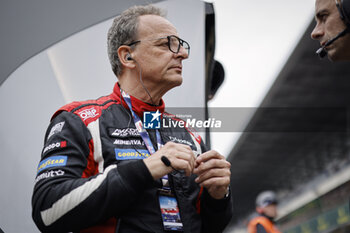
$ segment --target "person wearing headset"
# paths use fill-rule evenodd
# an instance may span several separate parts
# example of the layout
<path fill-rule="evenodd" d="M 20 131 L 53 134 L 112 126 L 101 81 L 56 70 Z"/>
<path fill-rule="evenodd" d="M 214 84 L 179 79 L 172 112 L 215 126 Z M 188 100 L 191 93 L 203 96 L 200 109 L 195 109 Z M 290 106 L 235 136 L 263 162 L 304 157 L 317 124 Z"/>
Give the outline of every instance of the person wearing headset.
<path fill-rule="evenodd" d="M 315 13 L 316 25 L 311 34 L 312 39 L 319 40 L 322 47 L 315 52 L 322 58 L 327 55 L 331 61 L 349 61 L 350 59 L 350 0 L 316 0 L 315 7 Z M 349 205 L 350 207 L 350 200 Z"/>
<path fill-rule="evenodd" d="M 267 190 L 269 191 L 264 191 L 259 194 L 256 199 L 256 210 L 257 216 L 251 219 L 248 225 L 248 233 L 281 233 L 277 228 L 275 225 L 274 218 L 278 217 L 277 216 L 277 204 L 278 204 L 275 193 L 272 191 Z"/>
<path fill-rule="evenodd" d="M 168 91 L 182 83 L 182 61 L 189 57 L 190 47 L 186 41 L 180 38 L 175 27 L 165 18 L 162 9 L 149 5 L 131 7 L 115 18 L 108 34 L 108 53 L 112 69 L 120 81 L 115 84 L 112 94 L 90 101 L 74 102 L 63 107 L 54 114 L 45 136 L 44 147 L 38 167 L 32 201 L 34 222 L 42 232 L 117 232 L 121 233 L 152 232 L 222 232 L 232 217 L 232 201 L 229 187 L 230 181 L 230 163 L 220 154 L 213 150 L 207 151 L 201 137 L 194 132 L 178 125 L 170 128 L 147 129 L 145 122 L 146 115 L 151 113 L 152 121 L 158 119 L 162 115 L 173 121 L 182 121 L 164 112 L 164 102 L 162 98 Z"/>
<path fill-rule="evenodd" d="M 331 61 L 335 61 L 350 60 L 350 33 L 349 35 L 350 27 L 350 0 L 316 0 L 315 5 L 315 15 L 316 25 L 311 34 L 312 39 L 320 41 L 321 48 L 316 52 L 321 58 L 327 55 Z"/>

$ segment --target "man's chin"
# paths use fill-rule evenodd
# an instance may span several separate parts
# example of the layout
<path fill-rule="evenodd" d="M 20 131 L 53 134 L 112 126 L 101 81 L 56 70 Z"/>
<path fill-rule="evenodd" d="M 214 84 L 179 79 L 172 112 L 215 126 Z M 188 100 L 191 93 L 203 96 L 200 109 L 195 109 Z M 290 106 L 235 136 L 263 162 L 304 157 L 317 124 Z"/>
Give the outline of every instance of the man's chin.
<path fill-rule="evenodd" d="M 330 50 L 328 51 L 327 52 L 327 56 L 329 60 L 333 62 L 338 60 L 337 54 L 336 54 L 334 50 Z"/>
<path fill-rule="evenodd" d="M 329 50 L 327 54 L 328 55 L 328 59 L 333 62 L 341 61 L 350 60 L 350 56 L 345 56 L 347 55 L 334 49 L 331 50 Z"/>
<path fill-rule="evenodd" d="M 170 81 L 169 84 L 170 85 L 173 87 L 176 87 L 181 85 L 183 81 L 183 80 L 182 76 L 178 76 L 176 77 L 172 77 L 171 80 L 168 81 Z"/>
<path fill-rule="evenodd" d="M 183 81 L 182 77 L 180 77 L 182 78 L 177 81 L 177 85 L 175 86 L 180 86 L 181 85 Z"/>

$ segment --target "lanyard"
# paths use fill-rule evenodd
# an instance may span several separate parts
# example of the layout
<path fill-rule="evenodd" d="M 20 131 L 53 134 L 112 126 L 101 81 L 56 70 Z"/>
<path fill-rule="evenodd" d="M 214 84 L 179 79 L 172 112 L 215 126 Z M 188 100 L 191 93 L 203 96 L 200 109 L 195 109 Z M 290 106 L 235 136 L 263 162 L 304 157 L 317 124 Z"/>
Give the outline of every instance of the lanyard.
<path fill-rule="evenodd" d="M 134 123 L 144 142 L 149 152 L 152 154 L 156 152 L 154 147 L 151 141 L 149 134 L 145 129 L 141 120 L 137 114 L 132 110 L 132 105 L 130 96 L 122 90 L 121 91 L 122 95 L 130 110 L 134 121 Z M 158 130 L 156 130 L 156 134 L 157 142 L 158 149 L 160 149 L 163 145 L 160 134 Z"/>
<path fill-rule="evenodd" d="M 161 179 L 162 187 L 158 189 L 159 193 L 158 197 L 159 199 L 160 208 L 162 213 L 161 215 L 163 220 L 163 226 L 165 230 L 172 231 L 183 231 L 183 226 L 180 215 L 178 205 L 176 198 L 172 193 L 170 186 L 169 187 L 168 175 L 164 175 Z M 137 114 L 132 110 L 132 105 L 130 96 L 121 89 L 121 94 L 128 106 L 133 118 L 134 123 L 144 142 L 151 155 L 156 152 L 154 147 L 151 141 L 148 133 L 145 129 L 141 120 Z M 160 136 L 160 132 L 156 129 L 156 134 L 158 150 L 163 146 L 163 144 Z M 171 208 L 172 214 L 168 213 Z"/>
<path fill-rule="evenodd" d="M 130 96 L 122 90 L 121 91 L 122 95 L 130 110 L 136 127 L 142 138 L 150 154 L 152 154 L 156 152 L 154 147 L 150 139 L 150 137 L 148 133 L 144 128 L 142 122 L 138 116 L 132 109 L 132 105 Z M 168 181 L 168 175 L 164 175 L 162 178 L 163 189 L 170 190 L 169 184 Z M 158 149 L 160 149 L 163 145 L 160 134 L 158 130 L 156 130 L 156 134 L 157 142 Z"/>

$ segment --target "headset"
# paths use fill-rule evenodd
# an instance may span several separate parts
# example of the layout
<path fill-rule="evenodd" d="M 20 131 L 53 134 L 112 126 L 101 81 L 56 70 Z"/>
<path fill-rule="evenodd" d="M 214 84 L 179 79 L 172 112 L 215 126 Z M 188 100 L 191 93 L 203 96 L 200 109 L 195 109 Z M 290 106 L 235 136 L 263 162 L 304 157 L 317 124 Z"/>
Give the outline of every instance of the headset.
<path fill-rule="evenodd" d="M 335 0 L 336 5 L 338 9 L 340 16 L 340 17 L 344 22 L 346 26 L 346 28 L 335 37 L 329 40 L 321 47 L 316 51 L 316 54 L 321 58 L 325 57 L 327 54 L 327 52 L 326 47 L 333 43 L 335 41 L 349 32 L 350 32 L 350 0 Z"/>
<path fill-rule="evenodd" d="M 140 66 L 138 62 L 132 57 L 130 53 L 127 53 L 127 55 L 125 57 L 126 60 L 129 61 L 134 61 L 137 66 L 139 70 L 139 80 L 142 86 L 146 92 L 148 96 L 149 96 L 151 101 L 153 105 L 156 105 L 153 100 L 152 96 L 151 96 L 149 91 L 148 90 L 145 86 L 143 82 L 142 75 L 142 71 Z"/>
<path fill-rule="evenodd" d="M 341 19 L 344 21 L 347 27 L 350 27 L 350 0 L 340 0 L 340 2 L 339 4 L 339 0 L 336 0 L 336 5 L 340 14 Z"/>
<path fill-rule="evenodd" d="M 126 56 L 126 60 L 130 61 L 133 60 L 133 59 L 130 54 L 129 52 Z"/>

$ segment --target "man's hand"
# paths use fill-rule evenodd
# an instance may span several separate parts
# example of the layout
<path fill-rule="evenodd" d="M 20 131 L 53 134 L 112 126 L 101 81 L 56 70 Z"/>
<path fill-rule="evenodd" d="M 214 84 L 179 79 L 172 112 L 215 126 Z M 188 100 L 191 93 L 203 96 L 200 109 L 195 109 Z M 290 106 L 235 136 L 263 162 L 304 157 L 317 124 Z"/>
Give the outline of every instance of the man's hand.
<path fill-rule="evenodd" d="M 148 169 L 155 180 L 160 178 L 172 171 L 171 167 L 167 167 L 161 160 L 161 156 L 166 156 L 171 163 L 171 166 L 178 170 L 183 170 L 187 176 L 190 176 L 195 166 L 195 157 L 191 148 L 187 145 L 172 142 L 168 142 L 160 149 L 149 157 L 143 160 Z"/>
<path fill-rule="evenodd" d="M 195 181 L 201 185 L 199 186 L 205 187 L 208 191 L 211 196 L 216 199 L 220 199 L 224 198 L 227 193 L 230 182 L 230 177 L 231 173 L 230 170 L 231 164 L 226 160 L 224 156 L 213 150 L 204 153 L 197 157 L 196 161 L 196 165 L 194 171 L 198 176 Z"/>

